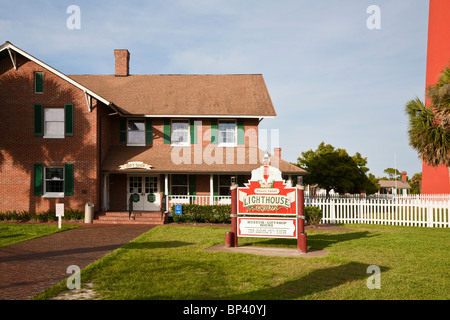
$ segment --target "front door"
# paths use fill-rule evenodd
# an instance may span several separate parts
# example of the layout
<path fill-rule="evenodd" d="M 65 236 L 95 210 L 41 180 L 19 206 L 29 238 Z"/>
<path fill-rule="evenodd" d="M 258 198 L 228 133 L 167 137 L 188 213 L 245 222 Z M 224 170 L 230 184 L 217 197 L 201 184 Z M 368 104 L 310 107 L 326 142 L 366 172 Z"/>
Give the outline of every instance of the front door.
<path fill-rule="evenodd" d="M 157 175 L 129 175 L 128 180 L 127 209 L 129 210 L 129 205 L 130 197 L 131 195 L 131 201 L 133 201 L 133 211 L 160 211 L 160 204 L 159 183 Z"/>

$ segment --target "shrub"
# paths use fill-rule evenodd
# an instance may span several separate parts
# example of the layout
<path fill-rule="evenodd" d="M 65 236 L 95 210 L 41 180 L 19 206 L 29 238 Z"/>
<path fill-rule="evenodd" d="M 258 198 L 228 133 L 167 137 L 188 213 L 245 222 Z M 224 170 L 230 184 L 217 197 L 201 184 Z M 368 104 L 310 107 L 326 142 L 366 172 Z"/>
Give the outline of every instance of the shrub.
<path fill-rule="evenodd" d="M 323 214 L 322 210 L 318 207 L 314 206 L 308 206 L 304 208 L 305 218 L 307 224 L 311 225 L 315 225 L 319 224 Z"/>
<path fill-rule="evenodd" d="M 231 221 L 230 214 L 231 216 L 231 205 L 198 205 L 192 204 L 190 205 L 182 205 L 182 214 L 180 215 L 175 214 L 175 206 L 172 206 L 172 213 L 174 222 L 196 222 L 219 223 L 230 223 Z"/>
<path fill-rule="evenodd" d="M 28 221 L 51 222 L 56 221 L 57 219 L 55 211 L 50 210 L 42 212 L 34 213 L 30 213 L 27 211 L 23 211 L 17 212 L 15 210 L 9 211 L 0 212 L 0 221 L 20 221 L 24 222 Z M 84 211 L 77 210 L 71 209 L 65 209 L 63 220 L 84 220 Z"/>

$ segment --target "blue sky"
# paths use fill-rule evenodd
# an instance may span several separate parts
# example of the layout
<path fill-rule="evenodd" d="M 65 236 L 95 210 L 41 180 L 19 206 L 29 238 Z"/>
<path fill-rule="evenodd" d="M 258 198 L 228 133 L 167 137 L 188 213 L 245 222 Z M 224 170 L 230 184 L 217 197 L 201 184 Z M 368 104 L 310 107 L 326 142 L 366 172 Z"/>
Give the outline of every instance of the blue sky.
<path fill-rule="evenodd" d="M 0 1 L 0 42 L 9 41 L 65 74 L 114 74 L 114 49 L 127 49 L 131 52 L 130 72 L 134 74 L 263 74 L 277 113 L 277 118 L 263 120 L 259 126 L 264 130 L 278 129 L 283 159 L 293 162 L 305 151 L 316 148 L 323 141 L 336 147 L 346 149 L 350 155 L 359 152 L 368 159 L 368 167 L 375 176 L 384 176 L 383 169 L 396 165 L 398 169 L 407 171 L 409 176 L 421 171 L 421 165 L 416 152 L 409 146 L 407 133 L 408 121 L 404 111 L 406 102 L 416 97 L 423 99 L 425 90 L 426 56 L 428 16 L 428 0 L 313 0 L 231 0 L 65 1 Z M 78 5 L 81 11 L 81 29 L 67 29 L 66 22 L 70 15 L 66 11 L 69 5 Z M 370 15 L 366 11 L 370 5 L 379 5 L 381 28 L 372 30 L 365 25 Z"/>

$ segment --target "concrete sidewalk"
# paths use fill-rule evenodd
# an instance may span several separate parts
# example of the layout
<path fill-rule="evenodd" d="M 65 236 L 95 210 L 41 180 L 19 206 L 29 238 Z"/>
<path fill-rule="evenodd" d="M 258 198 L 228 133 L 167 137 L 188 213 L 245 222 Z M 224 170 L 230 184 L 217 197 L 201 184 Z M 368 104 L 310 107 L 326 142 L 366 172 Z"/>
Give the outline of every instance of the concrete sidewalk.
<path fill-rule="evenodd" d="M 102 225 L 84 224 L 77 228 L 18 243 L 0 248 L 0 300 L 27 300 L 72 275 L 67 273 L 68 266 L 75 265 L 82 269 L 92 263 L 151 229 L 156 226 L 150 225 Z"/>

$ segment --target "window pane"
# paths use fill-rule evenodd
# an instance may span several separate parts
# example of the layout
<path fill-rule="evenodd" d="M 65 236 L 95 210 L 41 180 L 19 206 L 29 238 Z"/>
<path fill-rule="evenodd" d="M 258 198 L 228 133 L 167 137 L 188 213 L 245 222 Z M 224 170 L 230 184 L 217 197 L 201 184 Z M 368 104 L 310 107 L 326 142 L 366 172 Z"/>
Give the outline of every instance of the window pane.
<path fill-rule="evenodd" d="M 64 109 L 62 108 L 45 108 L 44 112 L 45 120 L 46 121 L 64 121 Z"/>
<path fill-rule="evenodd" d="M 231 192 L 230 187 L 223 187 L 223 186 L 219 188 L 219 195 L 227 196 L 231 195 Z"/>
<path fill-rule="evenodd" d="M 137 132 L 129 131 L 128 136 L 128 143 L 132 144 L 133 143 L 145 143 L 145 132 Z"/>
<path fill-rule="evenodd" d="M 54 121 L 45 121 L 45 135 L 48 136 L 63 136 L 64 134 L 64 122 Z"/>
<path fill-rule="evenodd" d="M 46 168 L 45 171 L 46 179 L 55 180 L 63 180 L 63 168 Z"/>
<path fill-rule="evenodd" d="M 189 126 L 188 121 L 173 121 L 172 123 L 172 127 L 171 142 L 177 144 L 188 144 L 189 142 Z"/>
<path fill-rule="evenodd" d="M 64 172 L 63 168 L 45 168 L 45 191 L 48 193 L 52 192 L 56 192 L 60 193 L 64 192 L 64 178 L 63 176 Z"/>
<path fill-rule="evenodd" d="M 187 186 L 172 186 L 171 190 L 171 194 L 174 195 L 186 195 L 188 194 L 188 190 Z"/>
<path fill-rule="evenodd" d="M 172 178 L 172 185 L 186 185 L 187 187 L 187 175 L 183 174 L 176 174 L 171 176 Z"/>
<path fill-rule="evenodd" d="M 144 131 L 145 133 L 145 125 L 144 121 L 138 120 L 140 121 L 133 120 L 129 120 L 128 123 L 128 130 L 131 131 Z"/>
<path fill-rule="evenodd" d="M 222 186 L 229 186 L 227 187 L 231 186 L 231 175 L 220 175 L 219 178 L 219 184 Z"/>
<path fill-rule="evenodd" d="M 50 181 L 46 181 L 46 192 L 60 192 L 58 193 L 64 192 L 64 187 L 63 189 L 64 183 L 64 181 L 56 181 L 48 180 Z"/>

